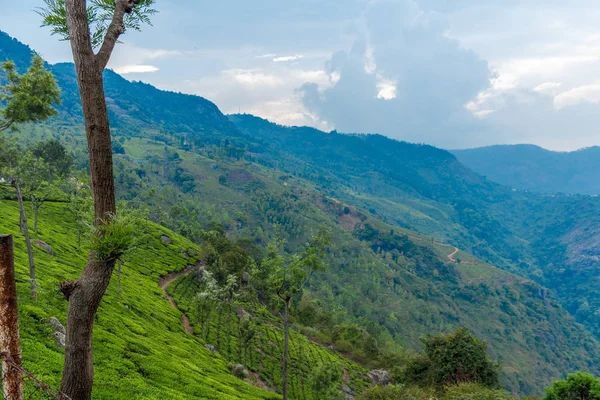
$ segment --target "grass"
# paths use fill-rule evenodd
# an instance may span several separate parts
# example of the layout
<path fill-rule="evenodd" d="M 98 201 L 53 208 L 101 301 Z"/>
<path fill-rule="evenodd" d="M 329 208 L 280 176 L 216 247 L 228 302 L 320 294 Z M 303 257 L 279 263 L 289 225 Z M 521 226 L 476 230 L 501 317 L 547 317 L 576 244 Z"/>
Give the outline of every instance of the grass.
<path fill-rule="evenodd" d="M 113 279 L 97 314 L 94 332 L 94 358 L 95 368 L 94 399 L 279 399 L 278 395 L 259 389 L 232 375 L 225 359 L 204 349 L 204 342 L 194 336 L 186 335 L 180 322 L 181 313 L 171 307 L 157 284 L 160 278 L 168 273 L 181 270 L 196 260 L 186 258 L 183 252 L 197 247 L 189 241 L 155 224 L 141 221 L 137 226 L 138 248 L 126 259 L 122 274 L 122 294 L 118 296 L 116 279 Z M 54 387 L 59 387 L 64 349 L 55 344 L 52 329 L 46 321 L 55 315 L 64 325 L 67 306 L 56 286 L 58 282 L 69 279 L 76 279 L 86 262 L 86 251 L 76 247 L 75 225 L 65 205 L 49 203 L 41 207 L 40 234 L 35 237 L 51 245 L 55 255 L 51 256 L 38 247 L 34 248 L 39 288 L 39 301 L 33 304 L 30 296 L 25 242 L 18 228 L 18 209 L 16 203 L 9 201 L 0 201 L 0 232 L 13 234 L 15 238 L 15 256 L 24 367 L 39 379 Z M 172 244 L 166 244 L 160 238 L 162 234 L 172 238 Z"/>

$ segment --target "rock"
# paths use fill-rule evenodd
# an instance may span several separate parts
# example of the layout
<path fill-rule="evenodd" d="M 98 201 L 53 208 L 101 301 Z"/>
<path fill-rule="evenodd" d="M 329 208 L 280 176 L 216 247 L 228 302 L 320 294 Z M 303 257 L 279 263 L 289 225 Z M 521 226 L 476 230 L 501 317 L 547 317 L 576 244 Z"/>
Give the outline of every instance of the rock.
<path fill-rule="evenodd" d="M 191 258 L 190 257 L 187 253 L 188 252 L 182 251 L 180 253 L 183 257 L 187 259 L 187 258 Z"/>
<path fill-rule="evenodd" d="M 343 383 L 342 386 L 342 391 L 345 399 L 348 400 L 353 400 L 355 399 L 354 392 L 346 383 Z"/>
<path fill-rule="evenodd" d="M 205 347 L 207 349 L 212 353 L 216 353 L 216 351 L 215 347 L 209 344 L 206 344 Z"/>
<path fill-rule="evenodd" d="M 53 336 L 54 336 L 55 342 L 57 346 L 62 347 L 64 348 L 66 345 L 66 336 L 64 333 L 57 331 L 56 331 Z"/>
<path fill-rule="evenodd" d="M 250 314 L 240 307 L 237 311 L 238 318 L 241 320 L 249 320 L 251 316 L 250 315 Z"/>
<path fill-rule="evenodd" d="M 195 257 L 199 256 L 198 255 L 198 254 L 194 249 L 190 248 L 188 248 L 187 252 L 190 256 Z"/>
<path fill-rule="evenodd" d="M 172 244 L 172 242 L 171 238 L 165 235 L 161 235 L 161 239 L 164 243 L 168 244 Z"/>
<path fill-rule="evenodd" d="M 50 255 L 50 256 L 54 256 L 54 253 L 52 247 L 46 243 L 38 239 L 33 240 L 34 245 L 35 244 L 39 247 L 46 251 L 46 253 Z"/>
<path fill-rule="evenodd" d="M 373 385 L 378 385 L 385 386 L 389 384 L 390 384 L 391 380 L 388 372 L 384 370 L 373 370 L 367 373 L 367 377 L 371 379 Z"/>
<path fill-rule="evenodd" d="M 329 345 L 327 348 L 332 351 L 334 350 L 334 346 L 333 345 Z"/>
<path fill-rule="evenodd" d="M 48 320 L 48 324 L 53 328 L 55 332 L 59 332 L 63 334 L 64 336 L 66 333 L 66 332 L 65 328 L 56 317 L 52 317 Z"/>
<path fill-rule="evenodd" d="M 242 277 L 241 281 L 242 285 L 248 285 L 250 282 L 250 276 L 248 272 L 244 271 L 242 275 Z"/>
<path fill-rule="evenodd" d="M 235 376 L 243 379 L 244 378 L 246 374 L 245 375 L 244 367 L 240 364 L 235 364 L 232 369 L 233 373 Z"/>

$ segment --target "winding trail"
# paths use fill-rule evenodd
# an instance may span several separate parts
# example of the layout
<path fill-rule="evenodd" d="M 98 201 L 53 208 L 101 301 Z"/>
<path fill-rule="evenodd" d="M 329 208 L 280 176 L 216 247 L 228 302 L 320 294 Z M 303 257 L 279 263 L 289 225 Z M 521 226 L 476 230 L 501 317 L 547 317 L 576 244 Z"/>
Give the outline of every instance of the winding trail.
<path fill-rule="evenodd" d="M 192 271 L 193 267 L 188 265 L 184 270 L 177 272 L 170 273 L 165 276 L 159 281 L 158 285 L 167 297 L 169 302 L 173 308 L 181 312 L 178 308 L 176 303 L 172 297 L 168 295 L 167 290 L 166 290 L 169 285 L 180 277 L 189 275 Z M 182 312 L 181 322 L 183 326 L 186 333 L 191 335 L 195 334 L 193 328 L 187 315 Z"/>
<path fill-rule="evenodd" d="M 459 249 L 455 247 L 453 253 L 452 253 L 448 255 L 448 259 L 452 262 L 456 263 L 457 262 L 454 258 L 454 257 L 459 251 Z"/>

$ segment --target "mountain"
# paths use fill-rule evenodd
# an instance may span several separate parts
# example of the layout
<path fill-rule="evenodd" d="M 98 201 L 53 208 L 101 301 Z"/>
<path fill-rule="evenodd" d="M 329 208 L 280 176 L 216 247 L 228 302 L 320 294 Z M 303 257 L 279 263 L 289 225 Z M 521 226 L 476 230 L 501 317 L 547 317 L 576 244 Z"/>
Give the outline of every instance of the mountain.
<path fill-rule="evenodd" d="M 453 154 L 433 147 L 396 141 L 383 136 L 328 133 L 305 127 L 284 127 L 250 115 L 224 116 L 212 102 L 199 97 L 161 91 L 147 84 L 128 81 L 110 71 L 106 72 L 106 89 L 114 140 L 122 148 L 114 158 L 118 199 L 147 212 L 149 219 L 202 245 L 205 231 L 221 232 L 231 240 L 263 249 L 277 234 L 286 239 L 289 253 L 301 248 L 313 232 L 326 225 L 332 232 L 334 245 L 327 258 L 329 269 L 314 276 L 308 283 L 303 303 L 295 305 L 294 318 L 302 331 L 364 357 L 368 351 L 335 341 L 332 332 L 348 324 L 359 327 L 378 343 L 377 352 L 421 350 L 419 337 L 428 333 L 447 332 L 462 324 L 487 340 L 494 357 L 503 361 L 502 383 L 514 393 L 540 393 L 551 381 L 577 369 L 599 372 L 596 362 L 600 353 L 600 345 L 591 332 L 598 335 L 600 292 L 592 284 L 597 250 L 593 236 L 598 219 L 598 201 L 518 193 L 484 178 L 460 163 Z M 23 127 L 18 137 L 24 144 L 54 135 L 69 146 L 79 167 L 86 168 L 85 145 L 74 72 L 70 63 L 51 66 L 64 92 L 60 115 L 44 125 Z M 193 281 L 182 278 L 170 292 L 198 324 L 190 302 L 197 292 Z M 31 52 L 23 46 L 15 51 L 12 39 L 3 57 Z M 156 374 L 146 384 L 160 386 L 173 376 Z M 155 290 L 156 282 L 143 278 L 137 291 Z M 155 333 L 142 321 L 127 329 L 146 331 L 150 339 Z M 239 382 L 223 378 L 224 390 L 239 390 Z M 152 268 L 165 272 L 176 271 L 153 264 Z M 185 352 L 204 351 L 189 347 L 185 347 Z M 579 310 L 584 298 L 588 308 Z M 138 359 L 144 361 L 145 348 Z M 61 357 L 54 355 L 54 366 Z"/>
<path fill-rule="evenodd" d="M 473 149 L 451 151 L 460 161 L 473 170 L 495 182 L 520 190 L 525 190 L 542 193 L 562 193 L 596 195 L 600 194 L 600 147 L 592 147 L 570 152 L 558 152 L 550 151 L 534 145 L 499 145 Z"/>

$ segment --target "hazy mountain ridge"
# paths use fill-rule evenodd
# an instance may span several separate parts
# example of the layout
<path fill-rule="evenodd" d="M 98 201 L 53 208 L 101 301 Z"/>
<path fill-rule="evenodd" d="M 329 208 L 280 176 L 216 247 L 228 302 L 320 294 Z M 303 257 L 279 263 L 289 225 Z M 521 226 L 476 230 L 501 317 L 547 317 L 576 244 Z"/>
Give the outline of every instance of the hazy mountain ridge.
<path fill-rule="evenodd" d="M 521 190 L 528 190 L 541 193 L 562 193 L 596 195 L 600 194 L 600 147 L 597 146 L 570 152 L 560 152 L 550 151 L 534 145 L 498 145 L 487 147 L 464 150 L 456 150 L 452 151 L 460 161 L 478 173 L 487 177 L 491 180 Z"/>

